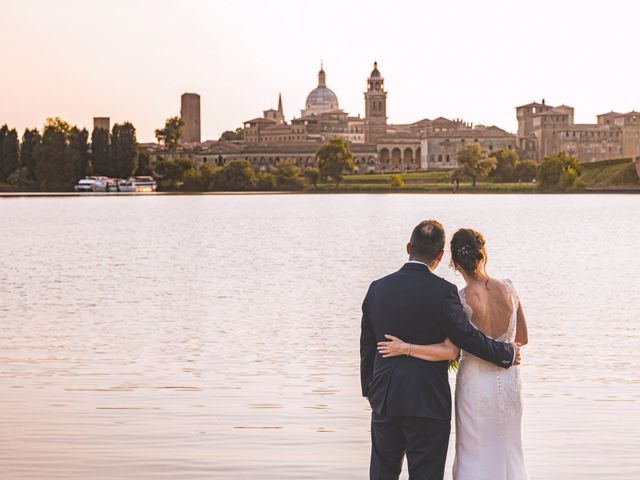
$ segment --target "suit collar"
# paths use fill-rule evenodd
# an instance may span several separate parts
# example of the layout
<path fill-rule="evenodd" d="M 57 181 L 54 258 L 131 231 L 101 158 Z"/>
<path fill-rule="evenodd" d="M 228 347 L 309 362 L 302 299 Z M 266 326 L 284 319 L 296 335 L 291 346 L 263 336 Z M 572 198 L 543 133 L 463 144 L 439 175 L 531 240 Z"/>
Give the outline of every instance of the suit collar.
<path fill-rule="evenodd" d="M 399 271 L 421 271 L 431 273 L 431 271 L 427 265 L 423 263 L 411 262 L 406 262 Z"/>

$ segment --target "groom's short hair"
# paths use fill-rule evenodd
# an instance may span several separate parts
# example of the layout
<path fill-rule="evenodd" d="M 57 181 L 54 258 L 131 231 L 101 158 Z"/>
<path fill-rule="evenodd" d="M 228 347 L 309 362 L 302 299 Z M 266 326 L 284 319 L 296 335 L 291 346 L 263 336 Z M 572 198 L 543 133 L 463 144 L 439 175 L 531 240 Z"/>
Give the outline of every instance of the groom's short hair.
<path fill-rule="evenodd" d="M 436 259 L 443 250 L 445 242 L 445 232 L 441 223 L 434 220 L 426 220 L 419 223 L 413 230 L 410 241 L 411 257 L 419 258 L 424 260 L 428 263 Z"/>

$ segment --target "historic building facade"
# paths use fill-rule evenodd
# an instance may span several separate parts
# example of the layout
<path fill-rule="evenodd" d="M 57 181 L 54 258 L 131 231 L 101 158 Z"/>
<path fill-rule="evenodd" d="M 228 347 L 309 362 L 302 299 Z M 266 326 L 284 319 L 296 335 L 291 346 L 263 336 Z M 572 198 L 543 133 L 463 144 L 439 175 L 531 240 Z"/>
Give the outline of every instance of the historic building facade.
<path fill-rule="evenodd" d="M 640 113 L 633 111 L 626 114 L 611 112 L 598 115 L 596 124 L 575 124 L 574 119 L 574 108 L 563 105 L 556 107 L 548 106 L 543 99 L 541 103 L 534 102 L 516 108 L 518 123 L 518 146 L 523 157 L 534 159 L 539 163 L 548 156 L 563 151 L 576 157 L 580 163 L 622 158 L 635 158 L 640 156 Z"/>
<path fill-rule="evenodd" d="M 470 143 L 478 142 L 489 154 L 504 148 L 518 150 L 522 159 L 533 159 L 540 162 L 549 155 L 563 151 L 574 155 L 582 162 L 640 156 L 640 113 L 632 111 L 626 114 L 612 112 L 599 115 L 596 124 L 574 124 L 574 108 L 563 105 L 555 107 L 546 104 L 544 100 L 516 107 L 518 128 L 517 136 L 495 126 L 472 125 L 460 119 L 426 118 L 410 124 L 389 124 L 387 117 L 387 96 L 384 79 L 375 61 L 367 80 L 364 95 L 364 118 L 353 116 L 341 109 L 337 94 L 327 85 L 327 75 L 322 64 L 317 75 L 317 86 L 310 90 L 299 116 L 286 121 L 281 94 L 276 108 L 265 109 L 262 116 L 243 122 L 243 140 L 198 143 L 200 123 L 199 100 L 189 94 L 183 96 L 182 116 L 185 120 L 185 142 L 198 138 L 198 142 L 187 145 L 176 155 L 185 155 L 193 159 L 198 167 L 206 162 L 216 169 L 233 160 L 244 159 L 249 161 L 257 171 L 266 171 L 280 159 L 293 159 L 301 168 L 316 164 L 315 154 L 321 144 L 335 137 L 342 137 L 350 143 L 358 173 L 454 169 L 457 165 L 457 152 Z M 157 156 L 169 156 L 162 149 L 152 148 Z"/>
<path fill-rule="evenodd" d="M 198 165 L 202 163 L 210 163 L 215 167 L 223 166 L 228 160 L 247 159 L 258 170 L 266 170 L 282 158 L 292 158 L 300 168 L 315 164 L 315 153 L 322 143 L 338 135 L 350 142 L 356 166 L 356 171 L 360 173 L 379 172 L 401 172 L 421 170 L 455 168 L 456 148 L 462 148 L 467 141 L 477 140 L 490 151 L 494 148 L 498 149 L 504 146 L 515 147 L 515 136 L 495 127 L 475 127 L 458 119 L 451 120 L 440 117 L 433 120 L 426 119 L 410 124 L 387 124 L 387 94 L 379 65 L 375 62 L 366 82 L 364 118 L 350 115 L 340 108 L 337 94 L 327 86 L 327 76 L 322 64 L 318 73 L 318 84 L 309 94 L 299 116 L 287 122 L 284 116 L 281 95 L 278 100 L 278 109 L 264 110 L 263 116 L 243 122 L 244 140 L 239 142 L 216 142 L 201 151 L 189 153 Z"/>

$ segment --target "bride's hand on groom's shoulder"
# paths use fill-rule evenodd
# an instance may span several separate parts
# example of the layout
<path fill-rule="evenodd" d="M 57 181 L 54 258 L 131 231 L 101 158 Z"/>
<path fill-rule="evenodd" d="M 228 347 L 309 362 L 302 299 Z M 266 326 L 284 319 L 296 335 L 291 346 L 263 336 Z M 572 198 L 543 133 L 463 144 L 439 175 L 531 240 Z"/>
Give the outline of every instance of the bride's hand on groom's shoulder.
<path fill-rule="evenodd" d="M 391 335 L 385 334 L 385 338 L 389 341 L 378 342 L 377 347 L 379 352 L 383 358 L 386 358 L 409 354 L 409 344 L 405 342 L 398 338 Z"/>

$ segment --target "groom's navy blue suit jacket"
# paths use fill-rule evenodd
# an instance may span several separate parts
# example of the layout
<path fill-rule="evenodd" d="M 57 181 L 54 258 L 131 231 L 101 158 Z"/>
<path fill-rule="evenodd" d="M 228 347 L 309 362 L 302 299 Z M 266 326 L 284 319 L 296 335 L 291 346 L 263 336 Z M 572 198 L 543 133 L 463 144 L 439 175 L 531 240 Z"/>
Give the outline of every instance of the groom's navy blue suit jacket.
<path fill-rule="evenodd" d="M 377 342 L 386 340 L 384 334 L 391 334 L 411 344 L 429 344 L 440 343 L 447 337 L 464 350 L 478 357 L 508 369 L 514 360 L 514 350 L 512 345 L 491 340 L 470 324 L 462 307 L 456 286 L 432 273 L 425 264 L 407 263 L 400 270 L 372 283 L 362 305 L 363 312 L 361 330 L 361 375 L 362 391 L 377 414 L 389 416 L 414 416 L 451 420 L 451 395 L 448 378 L 448 361 L 430 362 L 407 356 L 384 358 L 377 352 Z"/>

